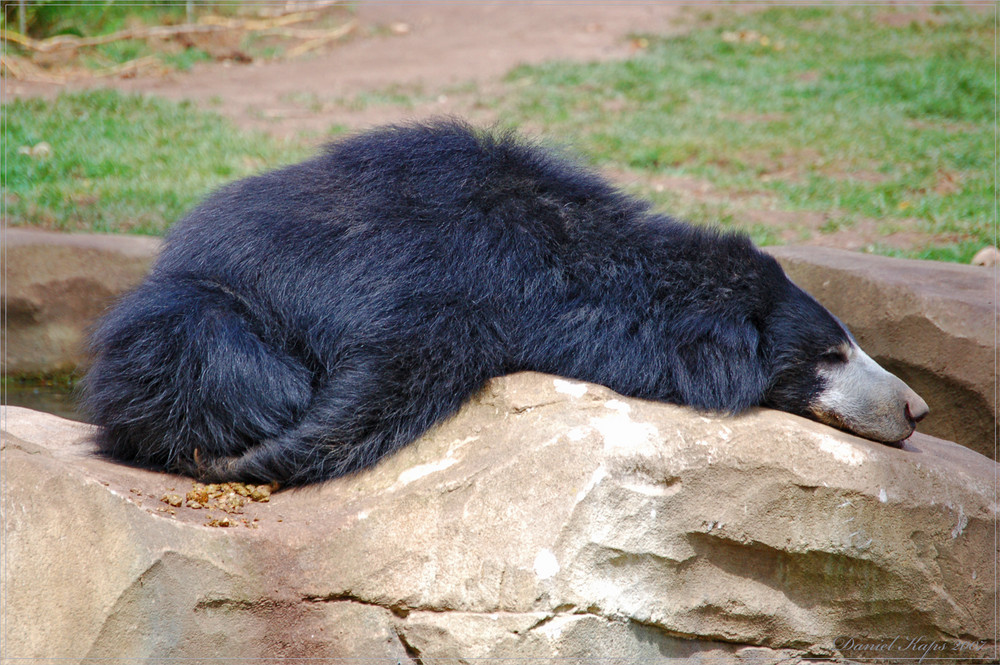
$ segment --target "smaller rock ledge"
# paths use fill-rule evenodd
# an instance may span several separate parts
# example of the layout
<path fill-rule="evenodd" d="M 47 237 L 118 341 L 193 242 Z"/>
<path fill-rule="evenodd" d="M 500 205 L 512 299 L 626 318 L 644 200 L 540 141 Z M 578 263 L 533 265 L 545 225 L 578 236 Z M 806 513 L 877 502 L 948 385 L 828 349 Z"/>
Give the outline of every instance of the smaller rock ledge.
<path fill-rule="evenodd" d="M 138 284 L 148 272 L 162 243 L 158 238 L 105 234 L 68 234 L 16 227 L 3 230 L 5 287 L 0 304 L 6 311 L 6 342 L 3 373 L 10 376 L 73 372 L 86 361 L 86 334 L 105 309 L 125 292 Z"/>

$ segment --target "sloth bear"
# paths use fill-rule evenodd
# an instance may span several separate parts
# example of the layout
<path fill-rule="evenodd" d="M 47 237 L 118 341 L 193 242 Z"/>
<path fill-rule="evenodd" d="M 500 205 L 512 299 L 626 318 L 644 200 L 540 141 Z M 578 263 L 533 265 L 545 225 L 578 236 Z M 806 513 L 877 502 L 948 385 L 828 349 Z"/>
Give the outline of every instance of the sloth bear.
<path fill-rule="evenodd" d="M 480 131 L 453 120 L 383 128 L 339 141 L 311 160 L 222 188 L 171 230 L 148 278 L 105 317 L 92 338 L 93 365 L 84 380 L 84 404 L 98 428 L 101 454 L 142 466 L 186 473 L 207 481 L 235 480 L 300 485 L 355 472 L 404 445 L 453 412 L 491 377 L 527 369 L 602 384 L 622 394 L 733 414 L 758 404 L 802 415 L 890 444 L 906 439 L 929 409 L 918 395 L 867 357 L 837 318 L 788 280 L 779 265 L 742 235 L 696 228 L 657 213 L 570 160 L 504 131 Z"/>

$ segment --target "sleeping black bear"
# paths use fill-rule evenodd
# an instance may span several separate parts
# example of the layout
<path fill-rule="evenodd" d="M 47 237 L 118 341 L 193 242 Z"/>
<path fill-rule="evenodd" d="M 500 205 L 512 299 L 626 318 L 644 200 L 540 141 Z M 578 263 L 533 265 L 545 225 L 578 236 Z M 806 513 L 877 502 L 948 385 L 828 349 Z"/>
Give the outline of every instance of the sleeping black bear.
<path fill-rule="evenodd" d="M 301 485 L 357 471 L 404 445 L 456 409 L 490 377 L 529 369 L 601 384 L 620 393 L 732 414 L 759 404 L 817 419 L 878 441 L 895 444 L 909 436 L 928 408 L 919 396 L 865 355 L 839 320 L 786 278 L 779 265 L 742 235 L 692 227 L 655 212 L 564 157 L 501 131 L 477 131 L 455 120 L 378 129 L 337 142 L 315 159 L 224 187 L 174 227 L 148 279 L 107 314 L 91 341 L 94 361 L 84 383 L 84 405 L 99 428 L 99 450 L 112 458 L 202 478 Z"/>

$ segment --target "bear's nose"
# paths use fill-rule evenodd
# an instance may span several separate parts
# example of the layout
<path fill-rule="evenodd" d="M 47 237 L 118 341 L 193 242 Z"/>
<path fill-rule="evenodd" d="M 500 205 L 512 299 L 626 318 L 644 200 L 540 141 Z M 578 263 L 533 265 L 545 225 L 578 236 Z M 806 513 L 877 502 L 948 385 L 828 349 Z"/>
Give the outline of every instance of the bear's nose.
<path fill-rule="evenodd" d="M 906 402 L 905 409 L 905 414 L 908 419 L 915 423 L 919 422 L 929 413 L 929 408 L 925 401 L 914 393 Z"/>

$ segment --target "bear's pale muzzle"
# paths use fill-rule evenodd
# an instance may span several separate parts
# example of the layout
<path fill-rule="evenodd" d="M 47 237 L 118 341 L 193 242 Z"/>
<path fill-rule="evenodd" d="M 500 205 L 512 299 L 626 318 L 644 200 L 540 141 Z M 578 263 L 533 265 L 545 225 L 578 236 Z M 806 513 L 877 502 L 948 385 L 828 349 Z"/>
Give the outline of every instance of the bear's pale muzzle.
<path fill-rule="evenodd" d="M 847 362 L 820 370 L 819 374 L 825 380 L 825 388 L 810 405 L 811 412 L 820 421 L 866 438 L 885 443 L 897 443 L 909 437 L 914 431 L 917 423 L 928 414 L 929 408 L 925 401 L 899 378 L 882 368 L 853 342 L 847 350 Z"/>

